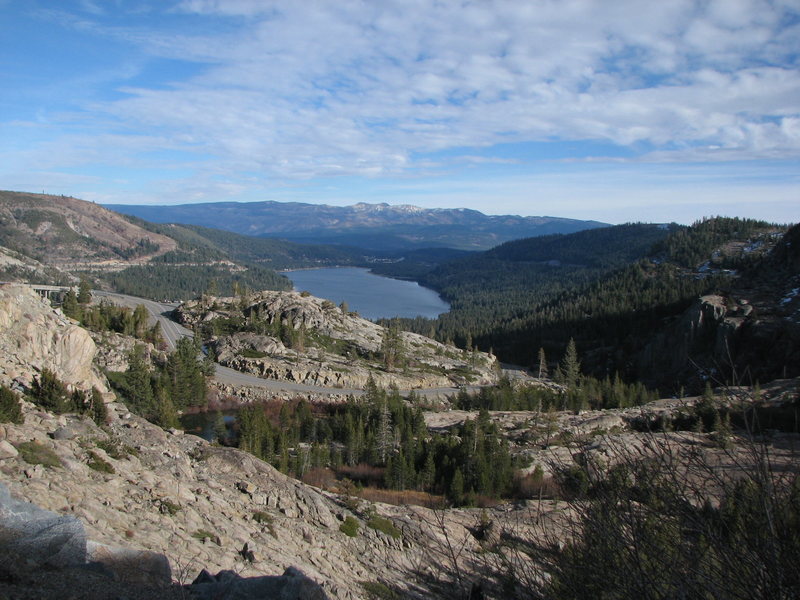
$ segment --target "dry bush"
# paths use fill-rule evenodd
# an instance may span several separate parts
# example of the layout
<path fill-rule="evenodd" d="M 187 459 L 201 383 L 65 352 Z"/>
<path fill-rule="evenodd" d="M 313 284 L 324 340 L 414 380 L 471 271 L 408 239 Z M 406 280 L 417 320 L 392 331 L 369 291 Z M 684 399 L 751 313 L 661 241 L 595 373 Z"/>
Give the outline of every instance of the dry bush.
<path fill-rule="evenodd" d="M 346 478 L 363 485 L 371 485 L 375 486 L 383 484 L 385 468 L 381 467 L 372 466 L 366 463 L 360 463 L 354 466 L 344 465 L 338 468 L 336 474 L 339 479 Z"/>
<path fill-rule="evenodd" d="M 421 506 L 429 508 L 440 508 L 446 505 L 446 500 L 444 496 L 434 495 L 425 492 L 410 490 L 397 491 L 368 487 L 362 489 L 359 494 L 360 497 L 371 502 L 377 502 L 395 505 L 412 505 Z"/>
<path fill-rule="evenodd" d="M 515 497 L 522 499 L 535 499 L 554 498 L 560 496 L 558 482 L 551 476 L 545 476 L 534 473 L 519 476 L 515 482 Z"/>
<path fill-rule="evenodd" d="M 306 471 L 300 480 L 309 485 L 328 490 L 332 489 L 336 487 L 337 479 L 335 474 L 330 468 L 324 467 L 313 467 Z"/>

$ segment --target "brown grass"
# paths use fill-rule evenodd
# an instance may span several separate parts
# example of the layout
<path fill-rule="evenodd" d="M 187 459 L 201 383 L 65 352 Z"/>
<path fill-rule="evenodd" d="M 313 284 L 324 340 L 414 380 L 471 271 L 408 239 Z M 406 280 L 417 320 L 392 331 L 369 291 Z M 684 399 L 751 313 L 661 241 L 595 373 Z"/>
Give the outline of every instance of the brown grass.
<path fill-rule="evenodd" d="M 412 505 L 421 506 L 429 508 L 441 508 L 447 504 L 446 499 L 442 496 L 419 491 L 409 490 L 404 490 L 400 491 L 380 489 L 372 487 L 366 487 L 359 494 L 360 497 L 371 502 L 378 502 L 395 505 Z"/>
<path fill-rule="evenodd" d="M 538 477 L 533 474 L 528 474 L 517 479 L 515 483 L 515 491 L 514 496 L 517 498 L 531 499 L 560 497 L 558 483 L 550 476 L 544 477 Z"/>
<path fill-rule="evenodd" d="M 338 468 L 336 474 L 337 478 L 341 479 L 346 478 L 363 485 L 370 486 L 378 486 L 382 484 L 384 479 L 385 468 L 372 466 L 365 463 L 359 463 L 358 465 L 352 466 L 344 465 Z"/>
<path fill-rule="evenodd" d="M 310 469 L 302 476 L 301 480 L 305 483 L 322 489 L 331 490 L 337 487 L 337 480 L 336 475 L 333 470 L 325 467 L 316 467 Z"/>

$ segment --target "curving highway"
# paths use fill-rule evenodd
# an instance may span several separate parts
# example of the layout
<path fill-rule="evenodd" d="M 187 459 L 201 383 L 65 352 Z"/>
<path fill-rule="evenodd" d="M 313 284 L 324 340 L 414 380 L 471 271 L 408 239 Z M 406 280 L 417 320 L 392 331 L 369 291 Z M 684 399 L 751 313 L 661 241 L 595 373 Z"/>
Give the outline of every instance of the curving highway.
<path fill-rule="evenodd" d="M 235 386 L 245 386 L 258 387 L 280 392 L 311 394 L 362 395 L 364 390 L 358 389 L 336 388 L 303 384 L 262 378 L 216 364 L 214 379 L 224 384 Z M 107 299 L 115 304 L 133 309 L 139 305 L 144 305 L 149 313 L 151 326 L 157 321 L 161 326 L 162 334 L 170 350 L 174 350 L 179 338 L 193 336 L 193 331 L 174 321 L 171 316 L 176 304 L 162 303 L 150 300 L 117 293 L 92 290 L 93 296 Z M 415 389 L 412 391 L 420 397 L 440 397 L 457 393 L 460 389 L 456 387 Z M 407 395 L 413 390 L 400 390 L 401 395 Z M 480 389 L 475 386 L 469 386 L 469 390 Z"/>

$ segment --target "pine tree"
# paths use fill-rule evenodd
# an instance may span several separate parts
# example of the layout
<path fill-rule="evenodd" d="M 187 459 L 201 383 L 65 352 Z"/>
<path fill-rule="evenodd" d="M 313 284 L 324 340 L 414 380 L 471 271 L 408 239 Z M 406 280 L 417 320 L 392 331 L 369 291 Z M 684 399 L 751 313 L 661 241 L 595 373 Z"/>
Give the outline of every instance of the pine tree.
<path fill-rule="evenodd" d="M 419 485 L 421 489 L 428 492 L 432 491 L 436 478 L 436 471 L 433 454 L 432 450 L 428 450 L 423 468 L 419 478 Z"/>
<path fill-rule="evenodd" d="M 141 345 L 136 345 L 129 354 L 128 359 L 128 369 L 125 374 L 125 394 L 126 398 L 130 404 L 131 409 L 139 414 L 146 414 L 151 410 L 153 403 L 153 392 L 151 382 L 150 370 L 145 357 L 145 348 Z"/>
<path fill-rule="evenodd" d="M 563 382 L 570 391 L 576 388 L 580 377 L 580 363 L 578 357 L 575 343 L 573 338 L 570 338 L 566 348 L 565 354 L 562 360 L 561 367 Z"/>
<path fill-rule="evenodd" d="M 227 438 L 227 429 L 224 418 L 221 411 L 217 410 L 215 414 L 214 429 L 214 436 L 217 442 L 221 444 L 224 444 Z"/>
<path fill-rule="evenodd" d="M 171 397 L 167 388 L 161 385 L 157 385 L 154 394 L 152 414 L 146 416 L 156 424 L 165 429 L 174 428 L 178 427 L 179 423 L 176 409 Z"/>
<path fill-rule="evenodd" d="M 384 393 L 379 409 L 378 425 L 376 437 L 378 456 L 381 464 L 385 464 L 389 451 L 393 445 L 392 426 L 391 414 L 389 410 L 387 398 Z"/>
<path fill-rule="evenodd" d="M 148 328 L 149 312 L 143 304 L 138 304 L 133 312 L 132 319 L 132 335 L 143 340 L 145 338 Z"/>
<path fill-rule="evenodd" d="M 90 284 L 86 278 L 82 278 L 79 285 L 77 297 L 77 302 L 80 304 L 85 305 L 90 303 L 92 298 L 91 292 L 91 288 Z"/>
<path fill-rule="evenodd" d="M 540 347 L 538 354 L 538 373 L 537 377 L 540 379 L 547 377 L 548 373 L 547 363 L 544 348 Z"/>
<path fill-rule="evenodd" d="M 34 403 L 52 412 L 57 413 L 67 412 L 71 407 L 69 395 L 67 388 L 57 377 L 55 373 L 44 367 L 38 377 L 34 379 L 31 389 L 31 393 Z"/>
<path fill-rule="evenodd" d="M 77 297 L 73 289 L 69 289 L 65 294 L 61 308 L 65 316 L 78 320 L 81 318 L 82 311 L 77 299 Z"/>
<path fill-rule="evenodd" d="M 103 398 L 102 393 L 94 386 L 91 393 L 91 403 L 92 419 L 96 424 L 101 426 L 105 425 L 108 418 L 108 410 Z"/>
<path fill-rule="evenodd" d="M 450 484 L 448 496 L 451 501 L 454 505 L 459 505 L 463 502 L 465 483 L 463 472 L 460 468 L 456 468 Z"/>
<path fill-rule="evenodd" d="M 0 423 L 4 423 L 8 422 L 18 424 L 23 423 L 24 418 L 17 394 L 9 388 L 4 385 L 0 387 Z"/>

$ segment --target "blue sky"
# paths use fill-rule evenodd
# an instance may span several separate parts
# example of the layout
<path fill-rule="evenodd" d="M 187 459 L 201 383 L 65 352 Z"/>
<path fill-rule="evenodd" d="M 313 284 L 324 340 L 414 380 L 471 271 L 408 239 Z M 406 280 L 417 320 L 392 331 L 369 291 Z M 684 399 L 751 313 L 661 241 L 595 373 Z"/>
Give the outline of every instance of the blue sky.
<path fill-rule="evenodd" d="M 66 194 L 102 203 L 161 204 L 219 201 L 295 201 L 341 205 L 364 202 L 471 208 L 490 214 L 549 215 L 607 221 L 691 221 L 709 215 L 739 215 L 785 222 L 800 221 L 800 0 L 631 0 L 303 0 L 0 0 L 0 189 Z"/>

